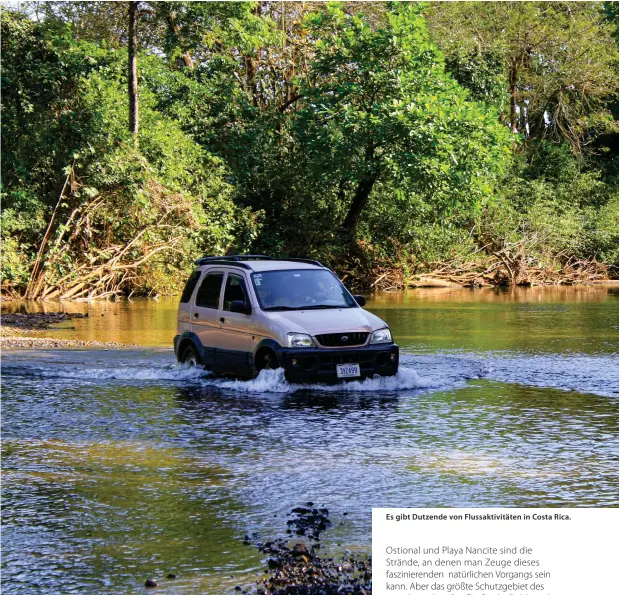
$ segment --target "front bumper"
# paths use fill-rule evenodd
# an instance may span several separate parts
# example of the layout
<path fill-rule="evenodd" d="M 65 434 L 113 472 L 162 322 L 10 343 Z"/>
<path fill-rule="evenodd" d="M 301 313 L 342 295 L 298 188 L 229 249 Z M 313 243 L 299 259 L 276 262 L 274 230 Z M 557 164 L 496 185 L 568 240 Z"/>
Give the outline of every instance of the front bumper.
<path fill-rule="evenodd" d="M 398 372 L 399 352 L 398 346 L 393 344 L 371 345 L 357 348 L 339 349 L 281 348 L 278 353 L 280 367 L 284 368 L 287 379 L 292 382 L 304 383 L 309 382 L 336 382 L 342 380 L 337 378 L 336 365 L 346 363 L 360 363 L 361 378 L 371 378 L 376 375 L 385 376 L 393 376 Z M 357 380 L 360 378 L 351 378 L 347 380 Z"/>

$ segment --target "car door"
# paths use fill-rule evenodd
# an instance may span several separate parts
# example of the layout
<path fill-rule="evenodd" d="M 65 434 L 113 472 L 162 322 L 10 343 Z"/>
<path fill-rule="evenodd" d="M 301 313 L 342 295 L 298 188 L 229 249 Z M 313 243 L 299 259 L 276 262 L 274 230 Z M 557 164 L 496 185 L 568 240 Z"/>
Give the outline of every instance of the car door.
<path fill-rule="evenodd" d="M 200 282 L 195 299 L 191 305 L 191 329 L 198 337 L 203 347 L 203 358 L 206 368 L 213 369 L 216 365 L 215 354 L 218 347 L 218 340 L 220 332 L 219 310 L 225 275 L 225 270 L 211 269 L 206 271 Z"/>
<path fill-rule="evenodd" d="M 220 331 L 218 338 L 218 350 L 216 354 L 217 367 L 230 372 L 238 372 L 239 368 L 243 368 L 243 372 L 248 372 L 251 366 L 252 344 L 252 313 L 245 314 L 231 311 L 231 302 L 236 301 L 241 301 L 252 311 L 250 297 L 244 275 L 240 273 L 228 271 L 226 278 L 221 308 L 219 315 Z"/>

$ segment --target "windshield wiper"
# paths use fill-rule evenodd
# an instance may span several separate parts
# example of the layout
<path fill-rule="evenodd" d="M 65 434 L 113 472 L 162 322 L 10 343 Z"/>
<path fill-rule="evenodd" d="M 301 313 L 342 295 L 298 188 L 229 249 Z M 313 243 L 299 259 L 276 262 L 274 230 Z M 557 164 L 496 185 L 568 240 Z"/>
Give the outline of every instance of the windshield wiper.
<path fill-rule="evenodd" d="M 343 305 L 333 305 L 319 304 L 317 305 L 309 305 L 301 309 L 336 309 L 347 308 L 352 307 L 345 304 Z"/>

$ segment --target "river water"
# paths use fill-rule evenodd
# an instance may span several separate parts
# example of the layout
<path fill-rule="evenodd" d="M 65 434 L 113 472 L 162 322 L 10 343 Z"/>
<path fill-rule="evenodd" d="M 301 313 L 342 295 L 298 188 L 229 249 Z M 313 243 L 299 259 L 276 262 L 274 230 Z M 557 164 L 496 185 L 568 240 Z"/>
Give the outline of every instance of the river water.
<path fill-rule="evenodd" d="M 23 310 L 54 309 L 88 312 L 90 316 L 46 332 L 47 336 L 133 343 L 144 347 L 128 350 L 5 351 L 2 358 L 3 502 L 3 589 L 4 593 L 143 593 L 144 580 L 152 575 L 160 581 L 159 593 L 227 593 L 237 585 L 251 585 L 263 568 L 260 553 L 242 543 L 245 534 L 264 540 L 285 535 L 289 510 L 309 501 L 329 509 L 333 527 L 323 535 L 323 553 L 338 555 L 347 548 L 369 553 L 371 545 L 371 510 L 372 506 L 455 507 L 619 506 L 619 293 L 611 288 L 523 288 L 514 291 L 420 290 L 375 296 L 366 307 L 388 322 L 403 353 L 398 377 L 334 387 L 289 385 L 277 371 L 266 372 L 254 381 L 217 380 L 198 370 L 177 367 L 170 347 L 175 327 L 176 300 L 92 304 L 20 305 Z"/>

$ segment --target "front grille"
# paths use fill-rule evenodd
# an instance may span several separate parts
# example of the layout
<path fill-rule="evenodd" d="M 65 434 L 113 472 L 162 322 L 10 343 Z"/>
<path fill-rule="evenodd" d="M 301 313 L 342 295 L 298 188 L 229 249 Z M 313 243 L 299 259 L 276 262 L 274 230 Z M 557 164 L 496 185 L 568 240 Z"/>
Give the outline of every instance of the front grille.
<path fill-rule="evenodd" d="M 362 345 L 366 343 L 369 333 L 365 332 L 351 332 L 349 333 L 333 333 L 316 335 L 316 338 L 322 347 L 345 347 Z"/>

